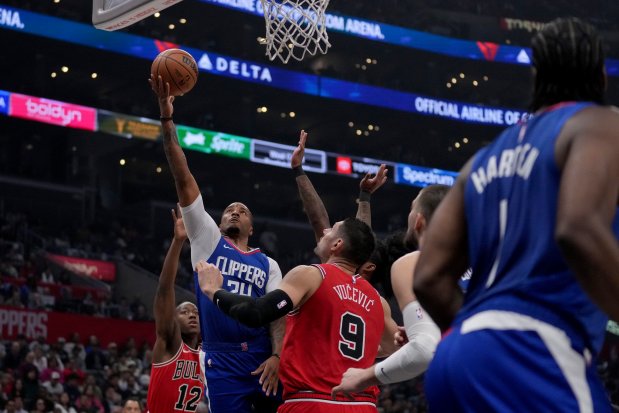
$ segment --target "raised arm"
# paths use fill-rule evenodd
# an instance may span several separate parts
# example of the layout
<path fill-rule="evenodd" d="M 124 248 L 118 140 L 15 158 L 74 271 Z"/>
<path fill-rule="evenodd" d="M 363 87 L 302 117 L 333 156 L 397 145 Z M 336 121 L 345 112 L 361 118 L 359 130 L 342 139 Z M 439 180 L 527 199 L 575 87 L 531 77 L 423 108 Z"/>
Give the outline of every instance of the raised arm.
<path fill-rule="evenodd" d="M 153 361 L 157 363 L 166 361 L 175 354 L 180 346 L 182 338 L 181 337 L 180 327 L 176 320 L 175 283 L 179 259 L 183 244 L 187 237 L 182 218 L 177 216 L 176 211 L 172 209 L 172 216 L 174 224 L 174 236 L 172 240 L 163 265 L 156 293 L 153 307 L 154 311 L 157 339 L 154 348 L 153 357 Z"/>
<path fill-rule="evenodd" d="M 381 164 L 378 171 L 375 175 L 369 173 L 364 176 L 360 183 L 360 191 L 358 199 L 358 206 L 356 218 L 364 222 L 371 227 L 371 214 L 370 199 L 372 194 L 386 182 L 387 178 L 387 173 L 388 171 L 385 164 Z"/>
<path fill-rule="evenodd" d="M 170 85 L 166 82 L 164 83 L 161 77 L 151 74 L 149 82 L 158 99 L 163 133 L 164 150 L 171 171 L 174 178 L 179 201 L 181 206 L 185 207 L 193 203 L 200 194 L 199 188 L 194 178 L 189 169 L 186 158 L 179 143 L 175 125 L 172 119 L 173 113 L 173 106 L 174 96 L 170 96 Z"/>
<path fill-rule="evenodd" d="M 317 243 L 323 235 L 323 230 L 330 227 L 329 217 L 325 207 L 322 201 L 308 177 L 303 170 L 302 163 L 304 155 L 307 133 L 302 130 L 300 134 L 299 143 L 297 147 L 294 151 L 291 158 L 291 167 L 295 173 L 296 177 L 296 181 L 300 197 L 302 201 L 304 210 L 314 231 L 315 236 Z"/>
<path fill-rule="evenodd" d="M 558 202 L 556 230 L 556 239 L 565 259 L 574 272 L 580 284 L 594 302 L 614 320 L 619 320 L 619 244 L 612 230 L 613 219 L 616 215 L 619 196 L 619 115 L 605 108 L 596 108 L 589 111 L 583 111 L 574 121 L 580 118 L 584 127 L 578 128 L 573 138 L 569 141 L 560 138 L 557 142 L 557 161 L 562 167 L 561 183 Z"/>

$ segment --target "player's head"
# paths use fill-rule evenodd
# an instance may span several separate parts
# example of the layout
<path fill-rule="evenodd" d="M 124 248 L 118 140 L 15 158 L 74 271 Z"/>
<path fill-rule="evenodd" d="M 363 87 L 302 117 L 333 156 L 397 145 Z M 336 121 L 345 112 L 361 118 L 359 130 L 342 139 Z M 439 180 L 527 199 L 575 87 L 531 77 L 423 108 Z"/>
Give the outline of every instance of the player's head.
<path fill-rule="evenodd" d="M 410 212 L 408 218 L 408 226 L 405 241 L 408 246 L 415 243 L 419 244 L 420 239 L 428 225 L 436 209 L 451 188 L 445 185 L 431 185 L 422 189 L 412 203 Z"/>
<path fill-rule="evenodd" d="M 591 101 L 603 104 L 605 100 L 606 78 L 603 45 L 600 37 L 595 28 L 588 24 L 576 18 L 560 18 L 549 23 L 533 37 L 532 42 L 534 79 L 534 94 L 530 109 L 532 113 L 544 107 L 565 101 Z"/>
<path fill-rule="evenodd" d="M 181 335 L 184 337 L 192 337 L 200 333 L 199 316 L 198 307 L 197 309 L 196 305 L 190 302 L 183 302 L 177 306 L 176 311 L 176 315 L 181 331 Z"/>
<path fill-rule="evenodd" d="M 221 218 L 220 229 L 224 235 L 233 238 L 247 238 L 253 234 L 253 217 L 251 212 L 247 206 L 240 202 L 234 202 L 225 208 Z"/>
<path fill-rule="evenodd" d="M 358 270 L 359 274 L 377 288 L 381 290 L 388 297 L 393 295 L 390 279 L 390 272 L 392 264 L 400 257 L 413 250 L 404 241 L 405 232 L 397 232 L 381 240 L 376 240 L 375 248 L 370 257 Z"/>
<path fill-rule="evenodd" d="M 320 257 L 323 262 L 327 262 L 330 257 L 335 256 L 343 258 L 347 260 L 357 268 L 367 261 L 375 247 L 375 240 L 374 235 L 370 227 L 363 222 L 355 218 L 348 218 L 335 224 L 332 228 L 325 229 L 324 234 L 315 249 L 315 253 Z"/>
<path fill-rule="evenodd" d="M 122 413 L 141 413 L 142 409 L 141 408 L 141 403 L 136 399 L 128 399 L 125 403 L 123 407 Z"/>

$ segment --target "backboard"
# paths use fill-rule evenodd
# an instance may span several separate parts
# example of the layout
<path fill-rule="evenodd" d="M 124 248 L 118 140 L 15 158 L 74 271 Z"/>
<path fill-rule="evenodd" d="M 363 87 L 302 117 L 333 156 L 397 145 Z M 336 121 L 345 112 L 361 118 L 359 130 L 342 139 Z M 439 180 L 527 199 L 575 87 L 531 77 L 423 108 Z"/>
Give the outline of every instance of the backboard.
<path fill-rule="evenodd" d="M 92 18 L 93 24 L 96 28 L 109 31 L 113 31 L 127 27 L 157 12 L 182 1 L 183 0 L 93 0 L 93 7 Z"/>

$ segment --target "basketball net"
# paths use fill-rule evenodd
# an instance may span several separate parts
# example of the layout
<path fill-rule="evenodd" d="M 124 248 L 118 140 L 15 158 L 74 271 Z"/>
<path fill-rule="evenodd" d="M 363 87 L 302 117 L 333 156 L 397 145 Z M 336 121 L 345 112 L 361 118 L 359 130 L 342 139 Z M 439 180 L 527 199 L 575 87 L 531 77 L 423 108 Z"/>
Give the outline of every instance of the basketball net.
<path fill-rule="evenodd" d="M 318 52 L 325 54 L 330 46 L 325 21 L 325 12 L 330 0 L 261 0 L 265 18 L 266 28 L 266 37 L 258 39 L 260 43 L 266 45 L 266 54 L 272 62 L 277 57 L 284 63 L 288 62 L 290 58 L 300 61 L 304 58 L 306 54 L 314 55 Z"/>

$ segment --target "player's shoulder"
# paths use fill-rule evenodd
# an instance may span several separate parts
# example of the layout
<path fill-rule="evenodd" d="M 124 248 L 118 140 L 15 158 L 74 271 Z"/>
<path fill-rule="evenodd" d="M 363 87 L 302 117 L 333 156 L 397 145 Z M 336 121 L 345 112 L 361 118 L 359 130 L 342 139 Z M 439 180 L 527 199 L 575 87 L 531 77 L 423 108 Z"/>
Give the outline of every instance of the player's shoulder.
<path fill-rule="evenodd" d="M 392 267 L 393 270 L 400 270 L 408 268 L 412 266 L 416 263 L 419 258 L 420 252 L 419 250 L 410 252 L 397 259 L 393 264 Z"/>

